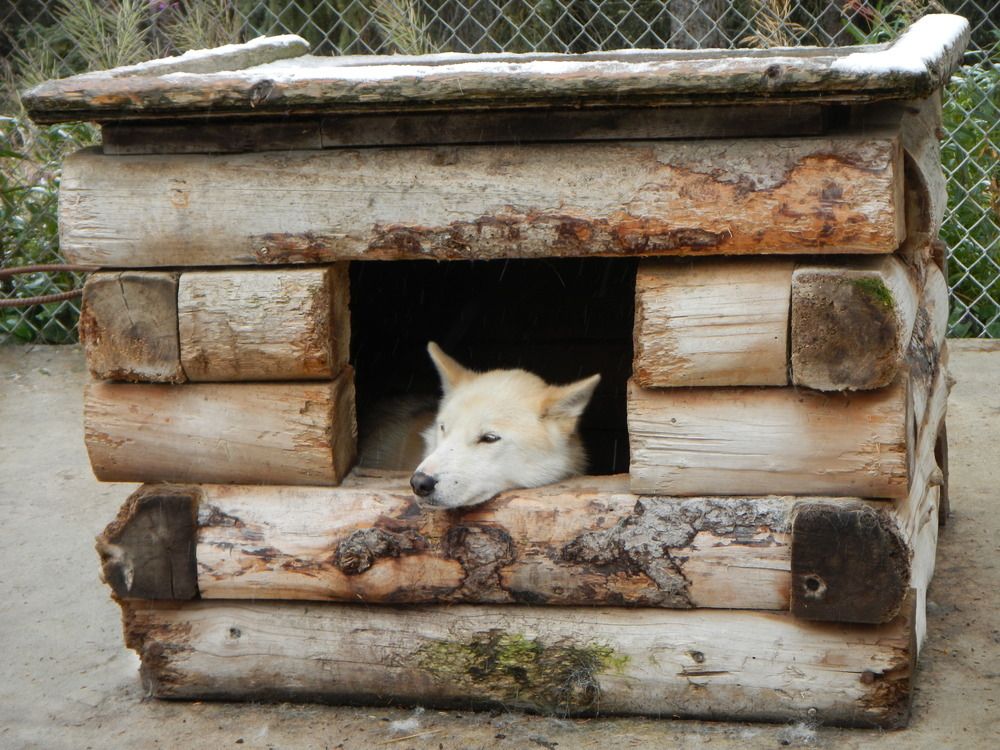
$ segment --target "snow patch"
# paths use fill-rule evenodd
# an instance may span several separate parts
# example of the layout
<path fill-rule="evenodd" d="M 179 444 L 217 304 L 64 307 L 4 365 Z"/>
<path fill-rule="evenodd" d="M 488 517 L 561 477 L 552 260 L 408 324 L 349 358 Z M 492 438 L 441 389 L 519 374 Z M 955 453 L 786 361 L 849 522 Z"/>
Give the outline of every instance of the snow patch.
<path fill-rule="evenodd" d="M 889 48 L 876 52 L 856 52 L 835 61 L 832 66 L 833 70 L 852 74 L 873 75 L 900 73 L 922 74 L 927 72 L 929 67 L 939 60 L 944 50 L 953 45 L 968 31 L 969 25 L 967 19 L 956 15 L 938 14 L 925 17 L 917 21 Z"/>

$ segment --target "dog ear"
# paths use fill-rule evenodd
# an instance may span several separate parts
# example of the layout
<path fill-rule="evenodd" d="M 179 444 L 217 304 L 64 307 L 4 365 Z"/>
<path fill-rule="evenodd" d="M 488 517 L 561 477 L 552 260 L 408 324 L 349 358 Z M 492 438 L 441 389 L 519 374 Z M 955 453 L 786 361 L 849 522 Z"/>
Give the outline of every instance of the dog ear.
<path fill-rule="evenodd" d="M 544 416 L 553 418 L 574 419 L 579 418 L 588 404 L 601 378 L 599 373 L 586 378 L 564 386 L 550 386 Z"/>
<path fill-rule="evenodd" d="M 455 387 L 471 377 L 473 373 L 445 353 L 434 341 L 428 342 L 427 351 L 440 377 L 443 391 L 446 395 Z"/>

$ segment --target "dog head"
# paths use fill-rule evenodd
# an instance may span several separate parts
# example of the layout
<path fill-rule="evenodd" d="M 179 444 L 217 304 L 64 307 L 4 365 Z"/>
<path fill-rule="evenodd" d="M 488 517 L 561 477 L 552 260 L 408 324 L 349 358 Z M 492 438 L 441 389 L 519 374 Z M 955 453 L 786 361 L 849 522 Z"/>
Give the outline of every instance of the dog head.
<path fill-rule="evenodd" d="M 542 486 L 582 472 L 585 468 L 585 457 L 577 432 L 577 424 L 600 379 L 598 374 L 567 385 L 550 385 L 536 375 L 519 369 L 497 370 L 479 373 L 468 370 L 431 342 L 427 350 L 441 378 L 443 393 L 435 421 L 424 433 L 427 453 L 410 480 L 413 490 L 427 505 L 450 508 L 479 504 L 508 489 Z"/>

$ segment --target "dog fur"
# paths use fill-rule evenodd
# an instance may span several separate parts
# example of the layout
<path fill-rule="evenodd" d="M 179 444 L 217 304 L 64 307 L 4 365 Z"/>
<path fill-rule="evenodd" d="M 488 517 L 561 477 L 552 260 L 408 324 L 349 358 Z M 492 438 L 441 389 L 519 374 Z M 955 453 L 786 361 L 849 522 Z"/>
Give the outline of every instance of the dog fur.
<path fill-rule="evenodd" d="M 428 343 L 428 352 L 441 378 L 443 394 L 433 423 L 424 430 L 425 454 L 410 482 L 423 504 L 446 509 L 480 504 L 507 489 L 535 487 L 555 482 L 586 471 L 586 457 L 577 429 L 578 423 L 600 380 L 598 374 L 567 385 L 551 385 L 536 375 L 520 369 L 503 369 L 479 373 L 469 370 L 443 352 L 435 342 Z"/>

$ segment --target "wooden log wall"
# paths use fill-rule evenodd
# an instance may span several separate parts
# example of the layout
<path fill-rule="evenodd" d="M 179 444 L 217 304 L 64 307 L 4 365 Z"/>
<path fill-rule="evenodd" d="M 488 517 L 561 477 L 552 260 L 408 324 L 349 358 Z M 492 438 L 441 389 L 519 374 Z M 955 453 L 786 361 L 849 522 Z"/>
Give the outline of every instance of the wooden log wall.
<path fill-rule="evenodd" d="M 627 492 L 627 476 L 579 478 L 545 488 L 509 491 L 485 506 L 447 514 L 419 509 L 403 478 L 352 476 L 339 489 L 205 485 L 148 485 L 136 491 L 98 541 L 104 578 L 121 599 L 295 599 L 383 604 L 479 603 L 789 610 L 812 618 L 881 624 L 897 616 L 909 586 L 913 538 L 906 536 L 891 504 L 847 498 L 729 497 L 690 498 L 638 497 Z M 822 591 L 803 603 L 848 602 L 833 615 L 799 604 L 792 571 L 797 569 L 803 593 L 812 591 L 805 578 L 823 581 Z M 815 526 L 830 532 L 817 547 L 802 519 L 806 508 Z M 816 558 L 811 549 L 837 545 L 838 554 Z M 878 572 L 877 577 L 855 575 L 859 564 Z"/>
<path fill-rule="evenodd" d="M 349 295 L 350 288 L 346 263 L 314 268 L 164 272 L 146 271 L 103 272 L 91 275 L 85 286 L 81 317 L 81 336 L 91 374 L 98 379 L 147 382 L 304 380 L 333 378 L 347 365 L 350 338 Z"/>
<path fill-rule="evenodd" d="M 785 494 L 849 495 L 878 498 L 903 498 L 908 493 L 910 474 L 908 431 L 908 379 L 902 375 L 894 384 L 882 390 L 829 394 L 794 388 L 643 389 L 632 383 L 629 391 L 628 409 L 631 450 L 631 490 L 639 494 L 691 495 L 714 494 L 726 495 Z"/>
<path fill-rule="evenodd" d="M 230 155 L 110 156 L 84 149 L 65 161 L 60 194 L 61 247 L 71 262 L 126 267 L 237 265 L 365 259 L 476 259 L 516 257 L 796 253 L 891 253 L 904 238 L 902 151 L 898 136 L 892 130 L 879 133 L 762 140 L 644 141 L 271 152 Z"/>
<path fill-rule="evenodd" d="M 126 641 L 142 658 L 142 676 L 147 693 L 160 698 L 239 700 L 303 700 L 359 704 L 383 703 L 459 708 L 516 708 L 560 714 L 634 714 L 711 719 L 820 722 L 824 724 L 889 728 L 904 725 L 908 719 L 915 659 L 912 607 L 888 624 L 877 626 L 805 623 L 787 614 L 738 611 L 574 608 L 470 606 L 399 608 L 288 602 L 206 602 L 164 603 L 136 601 L 123 603 Z"/>
<path fill-rule="evenodd" d="M 187 378 L 181 366 L 177 321 L 177 272 L 133 272 L 125 271 L 93 274 L 88 278 L 83 291 L 79 329 L 88 367 L 93 377 L 99 379 L 177 383 L 184 382 Z"/>
<path fill-rule="evenodd" d="M 920 297 L 913 272 L 896 256 L 842 258 L 834 263 L 787 259 L 701 259 L 694 261 L 644 261 L 637 274 L 634 349 L 634 381 L 644 388 L 695 386 L 776 386 L 792 384 L 824 391 L 865 390 L 886 387 L 897 377 L 910 339 Z"/>
<path fill-rule="evenodd" d="M 353 372 L 348 366 L 333 381 L 306 383 L 262 383 L 188 384 L 181 386 L 95 382 L 86 386 L 84 412 L 85 440 L 94 474 L 100 481 L 235 482 L 305 485 L 336 485 L 354 462 L 356 437 Z"/>

